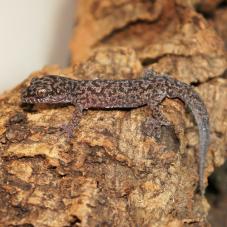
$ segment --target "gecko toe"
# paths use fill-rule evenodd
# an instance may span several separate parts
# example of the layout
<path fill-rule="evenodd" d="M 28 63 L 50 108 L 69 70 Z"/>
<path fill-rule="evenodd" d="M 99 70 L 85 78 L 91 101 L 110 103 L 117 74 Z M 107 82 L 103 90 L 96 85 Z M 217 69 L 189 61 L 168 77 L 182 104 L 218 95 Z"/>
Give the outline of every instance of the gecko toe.
<path fill-rule="evenodd" d="M 154 137 L 156 139 L 160 139 L 162 134 L 162 127 L 169 127 L 171 125 L 167 120 L 165 121 L 161 121 L 158 119 L 150 117 L 142 124 L 142 130 L 143 134 L 147 136 Z"/>
<path fill-rule="evenodd" d="M 73 138 L 74 132 L 74 128 L 69 124 L 63 124 L 60 129 L 61 129 L 62 132 L 66 134 L 67 138 L 69 139 Z"/>
<path fill-rule="evenodd" d="M 153 137 L 157 139 L 159 139 L 161 136 L 161 126 L 159 122 L 155 119 L 154 118 L 150 118 L 148 119 L 144 122 L 143 123 L 141 126 L 142 127 L 141 129 L 143 134 L 147 136 Z"/>

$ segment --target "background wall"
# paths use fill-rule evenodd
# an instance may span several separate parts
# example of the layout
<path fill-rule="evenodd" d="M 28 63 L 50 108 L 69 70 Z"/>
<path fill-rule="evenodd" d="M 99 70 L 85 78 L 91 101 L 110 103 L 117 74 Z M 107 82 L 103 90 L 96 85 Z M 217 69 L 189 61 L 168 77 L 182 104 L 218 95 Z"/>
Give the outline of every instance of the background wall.
<path fill-rule="evenodd" d="M 12 0 L 0 0 L 0 27 L 1 31 L 0 40 L 0 93 L 14 86 L 28 76 L 31 72 L 39 69 L 48 64 L 58 64 L 65 67 L 69 61 L 69 50 L 68 45 L 71 37 L 75 11 L 75 0 L 22 0 L 18 1 Z"/>

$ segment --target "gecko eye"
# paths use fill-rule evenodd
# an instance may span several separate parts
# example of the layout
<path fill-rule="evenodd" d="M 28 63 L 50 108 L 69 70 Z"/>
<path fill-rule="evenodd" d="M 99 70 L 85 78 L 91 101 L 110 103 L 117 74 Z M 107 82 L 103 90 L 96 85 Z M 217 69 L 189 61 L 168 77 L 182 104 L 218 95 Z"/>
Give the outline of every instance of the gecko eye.
<path fill-rule="evenodd" d="M 61 91 L 58 87 L 56 90 L 57 94 L 60 94 L 61 92 Z"/>
<path fill-rule="evenodd" d="M 45 97 L 47 93 L 46 89 L 38 89 L 40 90 L 36 90 L 38 91 L 36 92 L 38 97 L 43 98 L 41 97 Z"/>

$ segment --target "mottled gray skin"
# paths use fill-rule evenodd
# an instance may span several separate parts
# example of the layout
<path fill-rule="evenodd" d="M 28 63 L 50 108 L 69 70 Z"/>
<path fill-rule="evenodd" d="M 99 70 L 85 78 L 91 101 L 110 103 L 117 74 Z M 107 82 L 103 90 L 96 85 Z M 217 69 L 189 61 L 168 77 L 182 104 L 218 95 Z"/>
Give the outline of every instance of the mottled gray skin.
<path fill-rule="evenodd" d="M 172 99 L 177 98 L 183 101 L 191 110 L 194 116 L 198 126 L 200 138 L 200 151 L 199 156 L 200 160 L 199 164 L 200 188 L 201 192 L 204 193 L 204 187 L 203 183 L 205 159 L 209 143 L 209 122 L 207 110 L 199 95 L 194 91 L 191 86 L 171 78 L 165 75 L 158 74 L 151 70 L 145 72 L 145 74 L 143 78 L 136 80 L 73 80 L 68 78 L 57 76 L 46 76 L 42 78 L 36 78 L 32 80 L 30 85 L 22 94 L 22 103 L 46 103 L 50 104 L 57 103 L 68 103 L 72 104 L 76 107 L 72 119 L 68 125 L 64 126 L 64 130 L 69 134 L 70 138 L 73 134 L 74 129 L 78 124 L 82 115 L 83 110 L 91 108 L 134 108 L 148 105 L 152 110 L 152 117 L 146 120 L 144 127 L 147 134 L 159 136 L 160 132 L 160 127 L 170 125 L 166 118 L 162 114 L 159 108 L 160 103 L 167 97 Z"/>

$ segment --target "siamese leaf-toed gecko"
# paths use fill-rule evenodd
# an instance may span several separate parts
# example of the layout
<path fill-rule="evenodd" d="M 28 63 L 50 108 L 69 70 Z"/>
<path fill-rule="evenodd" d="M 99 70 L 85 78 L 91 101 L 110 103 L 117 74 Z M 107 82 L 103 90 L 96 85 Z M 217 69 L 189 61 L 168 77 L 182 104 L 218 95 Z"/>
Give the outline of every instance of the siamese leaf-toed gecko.
<path fill-rule="evenodd" d="M 45 103 L 49 104 L 58 103 L 67 103 L 72 104 L 76 107 L 72 119 L 68 124 L 64 126 L 64 129 L 71 138 L 74 130 L 78 124 L 82 116 L 83 110 L 91 108 L 98 108 L 102 109 L 111 108 L 134 108 L 148 105 L 152 110 L 152 116 L 146 120 L 144 125 L 146 131 L 150 130 L 150 135 L 159 134 L 160 132 L 160 127 L 170 125 L 168 121 L 162 114 L 159 108 L 160 103 L 166 98 L 179 99 L 185 103 L 189 107 L 193 114 L 199 129 L 200 144 L 199 151 L 199 181 L 200 191 L 204 194 L 204 186 L 203 182 L 204 174 L 204 168 L 207 150 L 209 143 L 209 121 L 207 109 L 199 95 L 194 91 L 190 85 L 171 78 L 169 76 L 156 73 L 152 70 L 146 70 L 142 79 L 128 80 L 75 80 L 59 76 L 50 75 L 39 78 L 32 79 L 30 86 L 23 91 L 22 96 L 22 103 Z"/>

